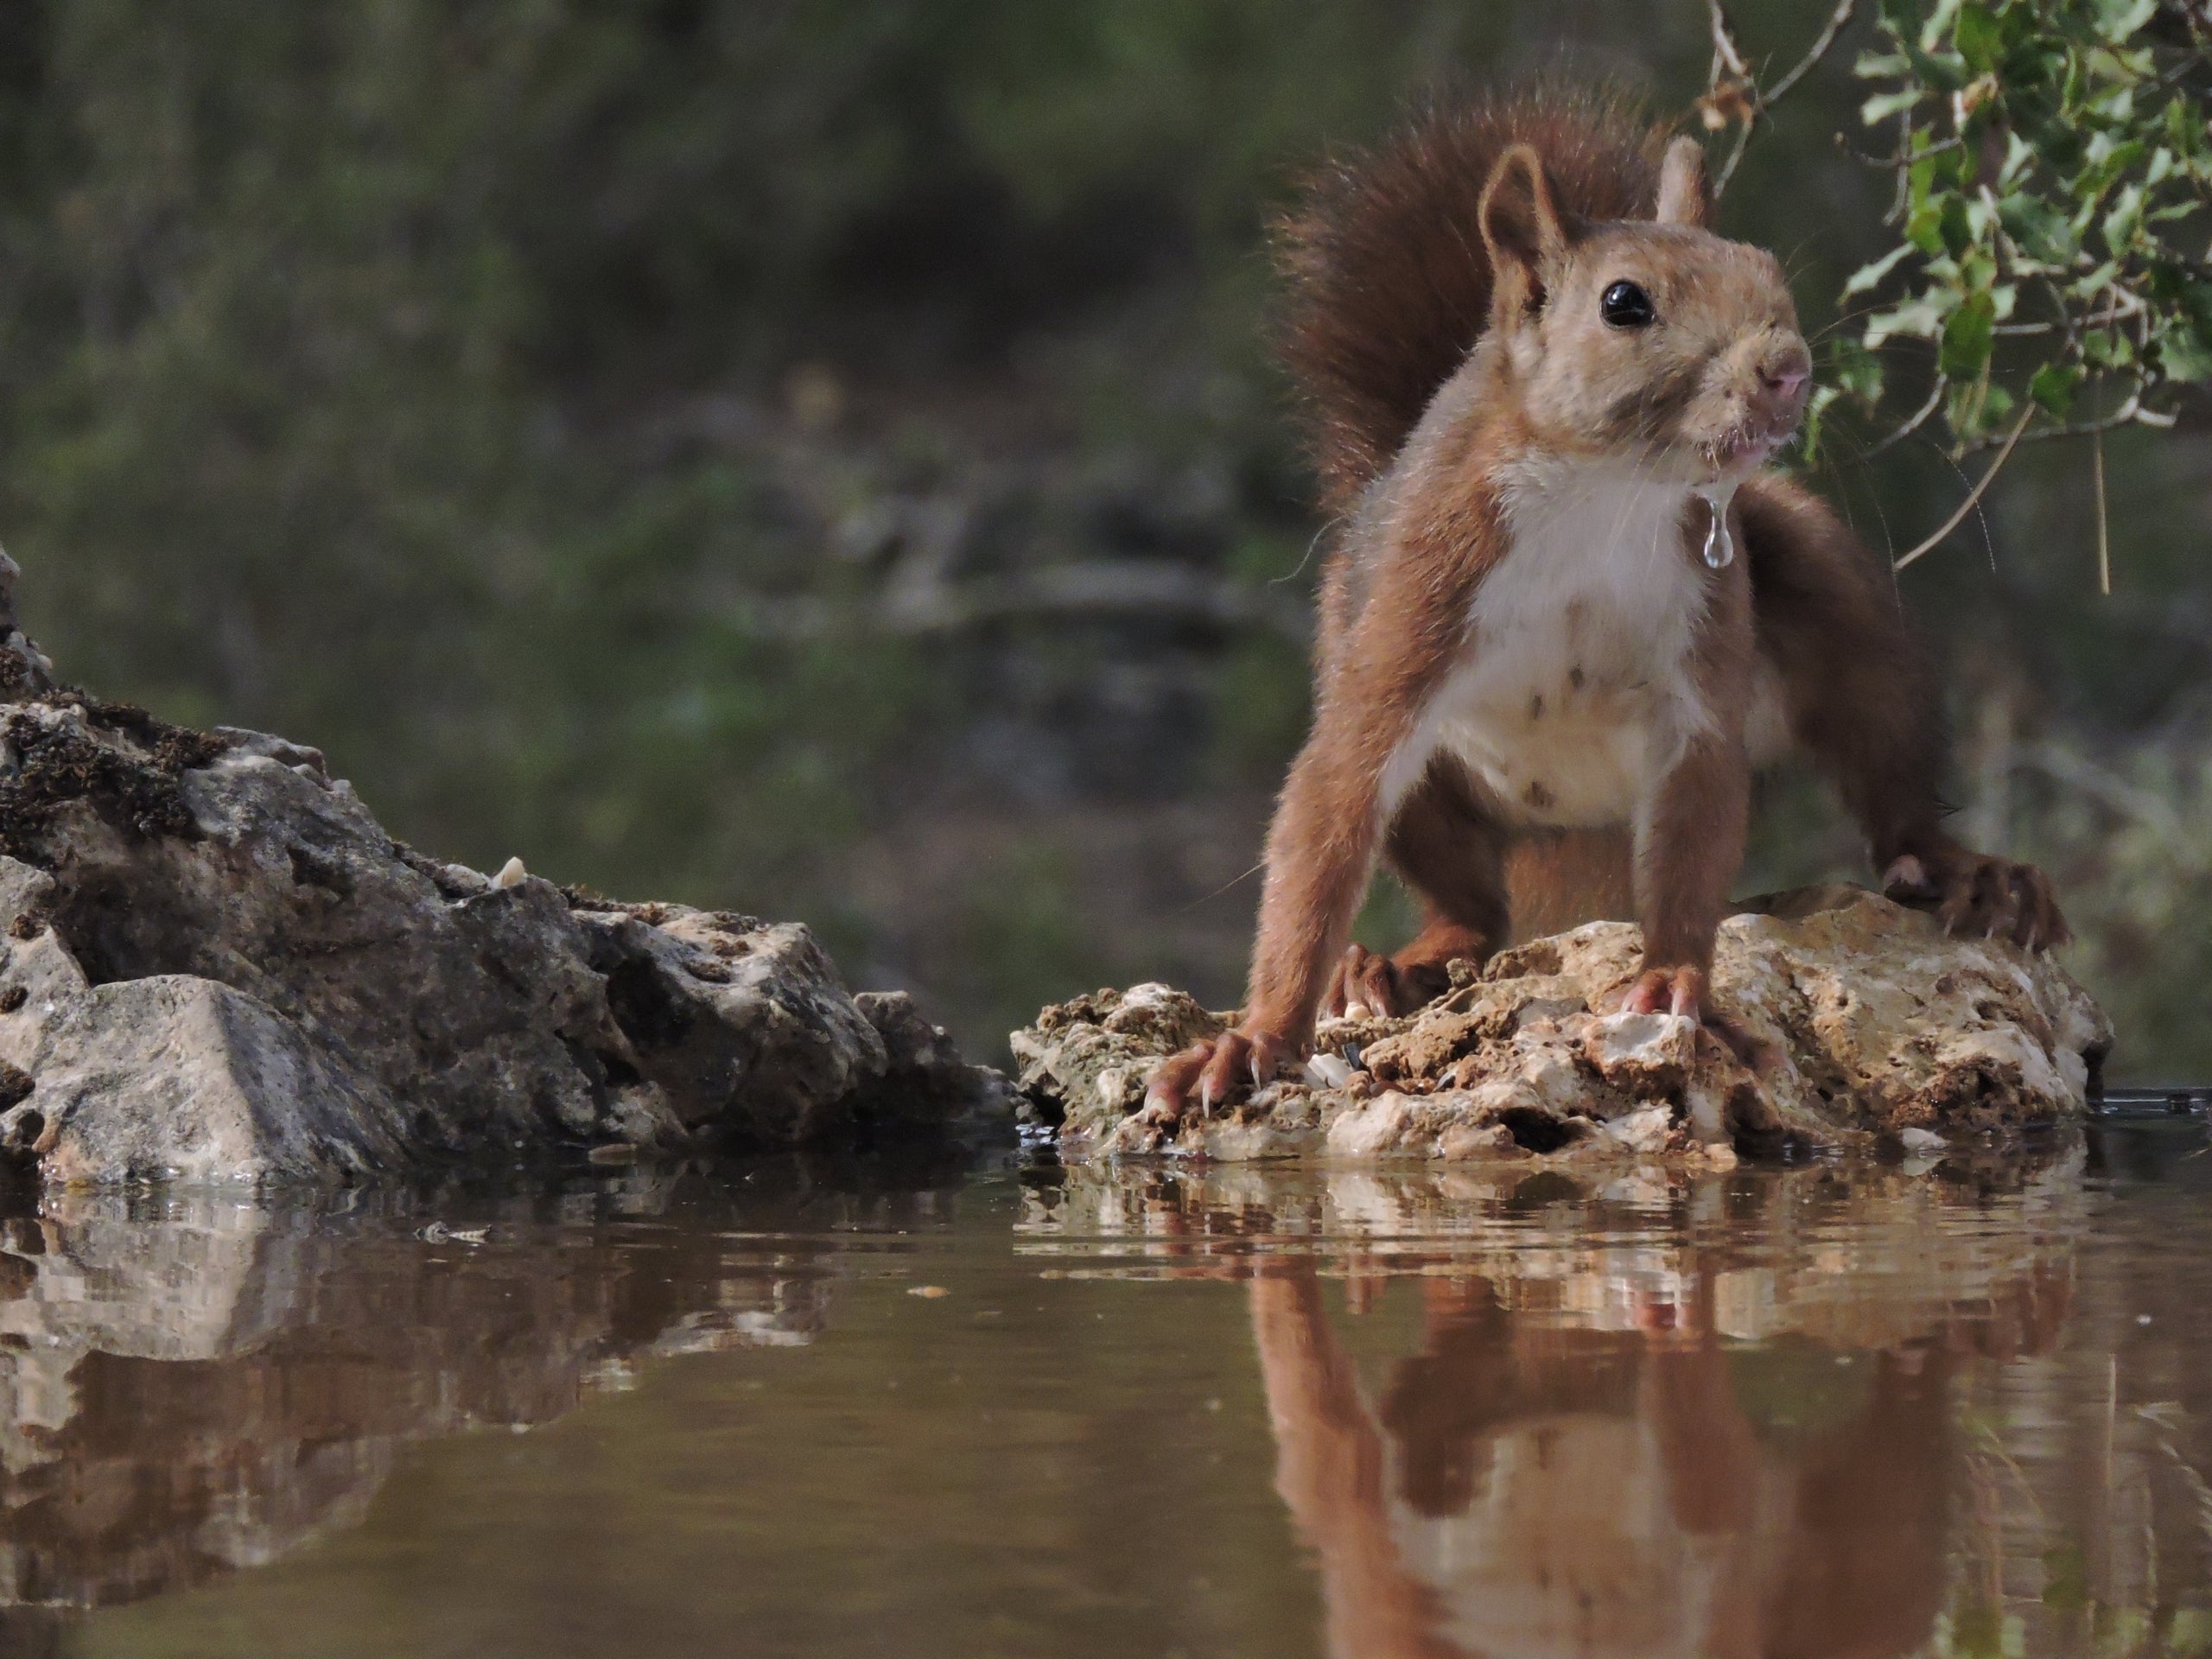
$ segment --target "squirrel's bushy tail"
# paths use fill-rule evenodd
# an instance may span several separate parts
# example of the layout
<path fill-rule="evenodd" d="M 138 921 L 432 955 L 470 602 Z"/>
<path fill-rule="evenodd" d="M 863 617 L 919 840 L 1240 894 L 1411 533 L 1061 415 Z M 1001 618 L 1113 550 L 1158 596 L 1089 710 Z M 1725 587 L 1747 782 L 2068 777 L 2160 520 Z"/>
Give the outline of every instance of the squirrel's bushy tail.
<path fill-rule="evenodd" d="M 1274 226 L 1275 259 L 1289 289 L 1279 349 L 1299 393 L 1326 509 L 1343 512 L 1389 463 L 1436 392 L 1475 343 L 1487 320 L 1492 280 L 1476 212 L 1494 162 L 1512 144 L 1529 143 L 1543 156 L 1561 210 L 1589 221 L 1649 216 L 1654 208 L 1663 130 L 1653 128 L 1633 98 L 1617 89 L 1547 81 L 1465 105 L 1432 108 L 1389 145 L 1331 162 L 1307 180 L 1300 202 Z"/>

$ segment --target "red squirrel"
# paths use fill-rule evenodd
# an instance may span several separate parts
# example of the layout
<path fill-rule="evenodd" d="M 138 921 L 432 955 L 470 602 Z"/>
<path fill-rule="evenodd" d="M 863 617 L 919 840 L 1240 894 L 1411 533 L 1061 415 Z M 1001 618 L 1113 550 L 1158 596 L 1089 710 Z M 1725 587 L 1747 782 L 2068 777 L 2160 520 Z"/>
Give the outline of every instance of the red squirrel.
<path fill-rule="evenodd" d="M 1708 998 L 1714 938 L 1745 852 L 1752 770 L 1802 747 L 1837 785 L 1892 894 L 1936 899 L 1943 925 L 2045 948 L 2070 937 L 2042 872 L 1963 848 L 1942 829 L 1940 688 L 1903 613 L 1890 573 L 1824 503 L 1766 464 L 1801 422 L 1812 365 L 1782 270 L 1770 252 L 1713 234 L 1700 147 L 1649 129 L 1611 95 L 1552 86 L 1431 116 L 1381 151 L 1325 172 L 1278 232 L 1291 297 L 1284 355 L 1305 401 L 1333 539 L 1320 589 L 1313 723 L 1274 814 L 1246 1007 L 1233 1029 L 1168 1059 L 1148 1086 L 1154 1110 L 1211 1109 L 1307 1052 L 1319 1012 L 1408 1013 L 1446 988 L 1452 960 L 1480 962 L 1519 935 L 1623 913 L 1642 923 L 1644 957 L 1619 1006 L 1697 1018 L 1741 1048 L 1743 1033 Z M 1350 943 L 1351 928 L 1379 855 L 1421 901 L 1426 923 L 1409 945 L 1386 957 Z"/>

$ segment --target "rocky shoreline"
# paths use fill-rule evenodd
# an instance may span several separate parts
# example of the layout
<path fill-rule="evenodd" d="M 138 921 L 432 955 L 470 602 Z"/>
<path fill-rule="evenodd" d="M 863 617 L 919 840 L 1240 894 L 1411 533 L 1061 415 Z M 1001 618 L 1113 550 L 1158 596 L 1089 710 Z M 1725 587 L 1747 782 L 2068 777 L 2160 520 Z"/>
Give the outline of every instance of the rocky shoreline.
<path fill-rule="evenodd" d="M 0 1162 L 51 1182 L 232 1185 L 294 1179 L 350 1180 L 434 1164 L 568 1154 L 619 1162 L 645 1151 L 770 1149 L 910 1131 L 969 1133 L 1005 1122 L 1011 1095 L 999 1074 L 968 1065 L 903 993 L 851 995 L 805 927 L 672 905 L 624 905 L 528 875 L 518 860 L 494 876 L 429 858 L 392 839 L 318 751 L 264 733 L 187 730 L 66 686 L 16 623 L 13 563 L 0 556 Z"/>
<path fill-rule="evenodd" d="M 1450 994 L 1411 1017 L 1328 1021 L 1306 1072 L 1225 1111 L 1175 1118 L 1144 1104 L 1144 1085 L 1160 1058 L 1221 1028 L 1227 1018 L 1160 984 L 1099 993 L 1049 1008 L 1012 1039 L 1020 1084 L 967 1063 L 903 993 L 851 993 L 804 926 L 673 905 L 620 903 L 529 875 L 518 859 L 491 876 L 397 842 L 315 748 L 240 728 L 193 731 L 66 686 L 15 621 L 15 566 L 0 554 L 0 1170 L 59 1184 L 340 1182 L 454 1164 L 864 1144 L 888 1135 L 1002 1135 L 1014 1121 L 1068 1157 L 1730 1162 L 1741 1154 L 1898 1144 L 1923 1152 L 1948 1137 L 2061 1122 L 2083 1112 L 2111 1024 L 2057 963 L 2000 941 L 1947 938 L 1928 916 L 1855 887 L 1825 887 L 1754 901 L 1722 927 L 1714 977 L 1719 1001 L 1759 1045 L 1752 1065 L 1686 1020 L 1604 1012 L 1637 962 L 1637 930 L 1601 922 L 1457 968 Z"/>
<path fill-rule="evenodd" d="M 2110 1021 L 2055 961 L 2000 940 L 1949 938 L 1928 915 L 1858 887 L 1834 885 L 1756 899 L 1722 925 L 1714 969 L 1718 999 L 1758 1044 L 1755 1065 L 1687 1019 L 1603 1012 L 1638 968 L 1641 938 L 1634 926 L 1605 921 L 1507 950 L 1482 968 L 1456 963 L 1452 991 L 1410 1017 L 1325 1020 L 1306 1071 L 1225 1110 L 1175 1117 L 1144 1103 L 1144 1085 L 1162 1057 L 1222 1029 L 1227 1018 L 1160 984 L 1103 991 L 1052 1007 L 1012 1039 L 1028 1117 L 1074 1160 L 1152 1154 L 1231 1162 L 1304 1155 L 1344 1160 L 1545 1160 L 1576 1163 L 1649 1160 L 1732 1164 L 1739 1154 L 1898 1146 L 1923 1154 L 1959 1137 L 2058 1124 L 2084 1113 L 2096 1069 L 2113 1039 Z"/>

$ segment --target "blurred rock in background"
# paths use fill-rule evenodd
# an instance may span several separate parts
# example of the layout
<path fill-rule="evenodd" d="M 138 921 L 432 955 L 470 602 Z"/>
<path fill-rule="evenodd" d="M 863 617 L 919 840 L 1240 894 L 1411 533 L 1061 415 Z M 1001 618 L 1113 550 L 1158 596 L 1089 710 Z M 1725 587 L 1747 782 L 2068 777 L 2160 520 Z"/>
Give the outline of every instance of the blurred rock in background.
<path fill-rule="evenodd" d="M 1440 0 L 1186 0 L 1185 3 L 676 0 L 622 8 L 454 0 L 246 11 L 197 0 L 17 0 L 0 22 L 0 537 L 34 571 L 24 624 L 83 680 L 182 723 L 281 729 L 321 744 L 408 842 L 483 868 L 516 850 L 555 879 L 810 921 L 861 984 L 907 985 L 983 1059 L 1041 1002 L 1101 984 L 1164 977 L 1223 1006 L 1237 995 L 1267 804 L 1305 718 L 1302 628 L 1318 526 L 1265 351 L 1264 218 L 1327 146 L 1374 138 L 1421 89 L 1576 60 L 1641 80 L 1659 107 L 1687 110 L 1708 67 L 1705 9 L 1692 0 L 1472 5 Z M 2212 442 L 2187 432 L 2110 442 L 2114 594 L 2100 599 L 2087 449 L 2044 447 L 1993 492 L 1985 526 L 1914 567 L 1906 594 L 1952 663 L 1957 801 L 1982 842 L 2050 863 L 2083 939 L 2070 960 L 2119 1024 L 2116 1081 L 2212 1068 L 2212 778 L 2207 769 Z M 1836 149 L 1862 95 L 1844 54 L 1808 80 L 1749 151 L 1722 222 L 1785 257 L 1810 327 L 1883 233 L 1886 181 Z M 1878 547 L 1916 542 L 1961 491 L 1949 466 L 1908 444 L 1864 465 L 1839 441 L 1822 480 Z M 1848 828 L 1808 782 L 1771 789 L 1745 892 L 1859 873 Z M 1753 52 L 1800 50 L 1802 8 L 1750 0 L 1732 9 Z M 1367 920 L 1387 937 L 1402 906 L 1386 891 Z"/>

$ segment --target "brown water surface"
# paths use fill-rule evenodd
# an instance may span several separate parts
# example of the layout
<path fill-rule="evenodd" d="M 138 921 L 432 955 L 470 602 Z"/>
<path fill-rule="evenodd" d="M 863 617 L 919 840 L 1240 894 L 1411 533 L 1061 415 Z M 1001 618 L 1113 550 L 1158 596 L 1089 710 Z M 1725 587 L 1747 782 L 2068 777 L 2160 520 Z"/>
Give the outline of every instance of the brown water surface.
<path fill-rule="evenodd" d="M 205 1198 L 47 1197 L 0 1220 L 0 1654 L 87 1656 L 1287 1656 L 2212 1655 L 2212 1165 L 2200 1122 L 2101 1125 L 2033 1166 L 1815 1166 L 1596 1185 L 1558 1175 L 758 1167 L 620 1173 L 547 1186 L 356 1195 L 287 1207 Z"/>

